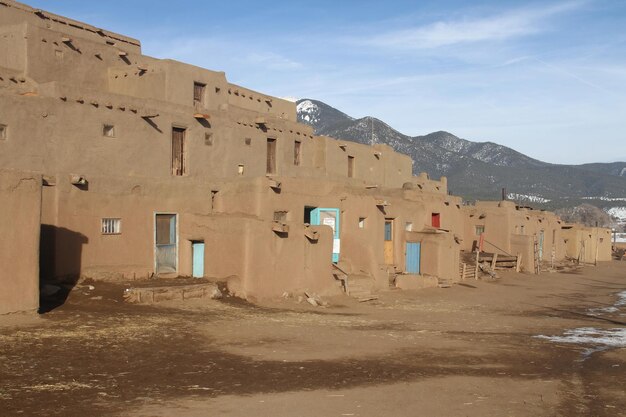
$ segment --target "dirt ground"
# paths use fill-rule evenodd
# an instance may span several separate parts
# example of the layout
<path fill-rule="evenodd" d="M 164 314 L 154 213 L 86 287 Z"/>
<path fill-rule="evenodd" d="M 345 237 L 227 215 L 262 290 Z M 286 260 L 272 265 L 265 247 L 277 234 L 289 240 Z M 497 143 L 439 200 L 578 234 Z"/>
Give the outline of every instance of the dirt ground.
<path fill-rule="evenodd" d="M 295 297 L 254 305 L 232 298 L 163 303 L 153 307 L 124 304 L 121 284 L 93 283 L 95 290 L 79 284 L 63 305 L 31 320 L 9 315 L 0 319 L 0 415 L 49 416 L 256 416 L 288 417 L 339 416 L 626 416 L 626 348 L 613 348 L 586 355 L 587 346 L 551 342 L 535 335 L 562 335 L 565 330 L 579 327 L 624 328 L 624 312 L 593 316 L 588 309 L 613 306 L 616 293 L 626 290 L 626 262 L 611 262 L 570 274 L 517 275 L 505 274 L 496 282 L 468 281 L 451 287 L 411 291 L 395 290 L 381 293 L 378 301 L 363 303 L 344 297 L 332 298 L 327 309 L 297 302 Z"/>

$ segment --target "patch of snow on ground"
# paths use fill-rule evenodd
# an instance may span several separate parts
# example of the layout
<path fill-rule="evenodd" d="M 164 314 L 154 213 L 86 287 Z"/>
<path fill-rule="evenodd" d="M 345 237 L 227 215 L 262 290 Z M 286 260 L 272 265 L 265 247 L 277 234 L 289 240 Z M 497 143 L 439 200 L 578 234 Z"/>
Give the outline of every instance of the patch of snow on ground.
<path fill-rule="evenodd" d="M 565 331 L 562 336 L 550 336 L 542 335 L 534 336 L 535 338 L 544 339 L 554 342 L 561 343 L 580 344 L 578 345 L 589 346 L 585 353 L 586 356 L 596 352 L 612 348 L 621 348 L 626 347 L 626 328 L 615 328 L 601 329 L 588 327 L 578 328 Z"/>
<path fill-rule="evenodd" d="M 509 193 L 507 196 L 508 200 L 519 201 L 537 203 L 547 203 L 551 201 L 550 199 L 547 199 L 540 196 L 531 195 L 527 195 L 514 193 Z"/>
<path fill-rule="evenodd" d="M 588 356 L 592 353 L 612 348 L 622 348 L 626 347 L 626 327 L 601 329 L 590 327 L 583 327 L 564 331 L 562 335 L 558 336 L 537 335 L 533 337 L 559 343 L 579 344 L 588 348 L 584 351 L 584 356 Z M 591 315 L 598 316 L 604 313 L 612 314 L 619 313 L 626 304 L 626 291 L 622 291 L 616 294 L 617 298 L 616 302 L 611 306 L 602 308 L 595 308 L 588 310 Z M 624 316 L 626 313 L 620 313 L 619 316 Z"/>

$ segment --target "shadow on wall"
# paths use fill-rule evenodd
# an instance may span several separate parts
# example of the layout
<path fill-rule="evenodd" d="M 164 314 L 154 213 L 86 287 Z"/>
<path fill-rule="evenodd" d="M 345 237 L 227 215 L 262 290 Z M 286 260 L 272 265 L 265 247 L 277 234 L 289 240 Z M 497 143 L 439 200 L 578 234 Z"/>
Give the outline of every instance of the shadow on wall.
<path fill-rule="evenodd" d="M 40 247 L 40 304 L 39 313 L 46 313 L 64 304 L 70 292 L 80 278 L 82 250 L 82 246 L 88 242 L 88 238 L 82 234 L 65 228 L 43 224 L 41 228 Z"/>

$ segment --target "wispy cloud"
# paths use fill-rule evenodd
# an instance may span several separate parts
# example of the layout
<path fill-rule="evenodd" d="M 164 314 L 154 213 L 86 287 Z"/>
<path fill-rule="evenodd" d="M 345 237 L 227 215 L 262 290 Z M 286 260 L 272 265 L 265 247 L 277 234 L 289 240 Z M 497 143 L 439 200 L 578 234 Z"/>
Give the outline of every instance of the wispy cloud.
<path fill-rule="evenodd" d="M 302 64 L 296 61 L 276 53 L 269 52 L 265 53 L 251 53 L 247 55 L 247 61 L 252 64 L 260 65 L 268 69 L 280 71 L 285 70 L 294 70 L 302 67 Z"/>
<path fill-rule="evenodd" d="M 487 41 L 498 41 L 536 34 L 545 30 L 544 24 L 547 19 L 555 15 L 578 9 L 584 5 L 584 1 L 575 1 L 539 8 L 533 8 L 519 9 L 488 17 L 472 18 L 467 18 L 459 20 L 440 21 L 417 27 L 392 31 L 365 39 L 362 43 L 380 47 L 398 49 L 426 49 L 461 44 L 466 44 Z"/>

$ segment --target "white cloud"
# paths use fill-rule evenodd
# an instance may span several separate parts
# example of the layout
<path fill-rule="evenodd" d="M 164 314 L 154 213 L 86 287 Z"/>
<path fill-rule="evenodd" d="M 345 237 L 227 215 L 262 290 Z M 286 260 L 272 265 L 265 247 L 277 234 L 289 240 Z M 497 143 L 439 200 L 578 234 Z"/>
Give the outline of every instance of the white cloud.
<path fill-rule="evenodd" d="M 246 58 L 250 63 L 254 64 L 261 65 L 266 68 L 272 70 L 291 70 L 301 68 L 302 64 L 281 55 L 270 52 L 265 53 L 249 53 Z"/>
<path fill-rule="evenodd" d="M 453 21 L 440 21 L 418 27 L 392 31 L 379 35 L 374 36 L 361 42 L 369 45 L 397 49 L 425 49 L 486 41 L 498 41 L 530 35 L 541 32 L 545 30 L 543 24 L 545 20 L 555 15 L 580 8 L 585 2 L 579 1 L 564 3 L 542 8 L 520 9 L 494 16 L 483 18 L 469 18 Z"/>

